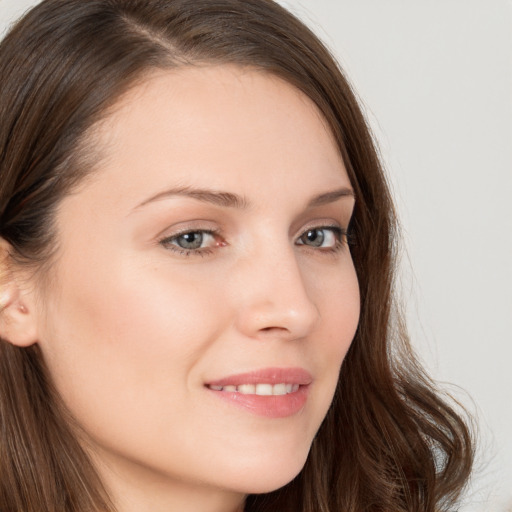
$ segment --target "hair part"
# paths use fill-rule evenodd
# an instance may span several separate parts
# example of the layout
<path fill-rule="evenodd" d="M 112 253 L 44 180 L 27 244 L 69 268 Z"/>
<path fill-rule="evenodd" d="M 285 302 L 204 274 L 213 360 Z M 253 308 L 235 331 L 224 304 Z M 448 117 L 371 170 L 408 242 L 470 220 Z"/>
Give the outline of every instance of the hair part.
<path fill-rule="evenodd" d="M 94 142 L 94 130 L 128 90 L 145 79 L 151 71 L 206 63 L 248 66 L 278 76 L 302 91 L 318 105 L 335 138 L 357 198 L 351 227 L 356 243 L 351 250 L 360 286 L 361 314 L 358 330 L 344 362 L 333 403 L 313 443 L 306 465 L 294 481 L 270 494 L 249 496 L 245 511 L 345 512 L 436 512 L 455 501 L 468 477 L 472 461 L 472 440 L 465 422 L 440 394 L 415 360 L 399 315 L 394 319 L 393 275 L 396 255 L 397 223 L 390 195 L 372 136 L 351 87 L 330 54 L 314 34 L 286 10 L 271 0 L 45 0 L 17 22 L 0 45 L 0 237 L 10 243 L 12 263 L 29 267 L 45 279 L 59 245 L 54 220 L 60 200 L 93 175 L 102 157 Z M 19 348 L 0 340 L 0 510 L 85 512 L 114 509 L 81 443 L 79 432 L 54 389 L 37 346 Z"/>

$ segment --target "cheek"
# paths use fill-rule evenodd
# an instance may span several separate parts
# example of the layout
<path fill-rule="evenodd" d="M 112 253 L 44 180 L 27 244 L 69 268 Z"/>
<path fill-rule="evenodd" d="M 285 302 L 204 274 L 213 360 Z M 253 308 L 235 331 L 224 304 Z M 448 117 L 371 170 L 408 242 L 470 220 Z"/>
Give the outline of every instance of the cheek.
<path fill-rule="evenodd" d="M 204 287 L 199 294 L 197 286 L 191 286 L 185 277 L 174 276 L 171 281 L 162 269 L 135 269 L 119 264 L 101 266 L 102 270 L 91 273 L 77 271 L 60 281 L 66 284 L 49 303 L 53 305 L 47 315 L 52 321 L 41 341 L 41 347 L 57 388 L 68 405 L 78 416 L 86 418 L 97 416 L 102 410 L 113 416 L 137 401 L 149 408 L 158 408 L 157 400 L 164 394 L 168 400 L 179 400 L 186 391 L 187 377 L 191 368 L 215 338 L 222 315 L 211 309 L 212 297 L 208 287 Z"/>
<path fill-rule="evenodd" d="M 343 358 L 351 343 L 358 325 L 360 312 L 360 297 L 357 276 L 352 261 L 348 258 L 338 272 L 319 280 L 312 286 L 317 301 L 321 325 L 321 329 L 324 333 L 324 338 L 326 353 L 338 354 L 338 359 Z"/>
<path fill-rule="evenodd" d="M 316 347 L 310 358 L 320 367 L 324 367 L 325 383 L 329 390 L 325 398 L 320 398 L 325 413 L 329 407 L 337 385 L 340 368 L 353 340 L 358 326 L 360 313 L 360 298 L 358 280 L 351 260 L 343 269 L 342 275 L 323 280 L 321 288 L 317 291 L 319 299 L 320 325 Z"/>

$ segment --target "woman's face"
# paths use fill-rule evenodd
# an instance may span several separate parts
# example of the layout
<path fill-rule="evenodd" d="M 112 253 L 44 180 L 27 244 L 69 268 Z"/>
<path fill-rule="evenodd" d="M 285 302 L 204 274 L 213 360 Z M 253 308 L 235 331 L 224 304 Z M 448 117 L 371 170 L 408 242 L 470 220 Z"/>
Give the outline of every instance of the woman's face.
<path fill-rule="evenodd" d="M 350 182 L 335 143 L 316 107 L 307 97 L 280 79 L 252 70 L 226 66 L 194 67 L 158 72 L 128 93 L 96 133 L 103 159 L 96 173 L 61 203 L 57 216 L 58 252 L 52 283 L 38 304 L 38 341 L 58 391 L 88 438 L 88 447 L 119 502 L 137 502 L 137 492 L 158 496 L 168 488 L 176 499 L 192 490 L 209 494 L 208 500 L 273 490 L 289 482 L 302 468 L 313 439 L 331 403 L 341 364 L 356 330 L 359 313 L 358 285 L 345 234 L 354 204 Z"/>

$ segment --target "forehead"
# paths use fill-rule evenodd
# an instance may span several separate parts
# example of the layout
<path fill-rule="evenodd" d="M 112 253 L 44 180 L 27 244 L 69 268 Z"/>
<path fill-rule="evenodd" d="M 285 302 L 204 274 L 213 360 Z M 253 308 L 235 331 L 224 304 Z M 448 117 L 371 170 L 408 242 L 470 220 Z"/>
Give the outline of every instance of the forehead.
<path fill-rule="evenodd" d="M 293 186 L 300 175 L 313 183 L 320 178 L 324 180 L 323 188 L 348 183 L 339 151 L 326 122 L 313 102 L 302 92 L 278 77 L 254 69 L 226 66 L 193 66 L 155 72 L 140 82 L 124 96 L 98 128 L 94 137 L 106 158 L 100 164 L 99 180 L 110 180 L 113 187 L 124 187 L 123 199 L 127 200 L 134 194 L 157 191 L 161 185 L 206 186 L 226 189 L 230 184 L 254 193 L 254 179 L 265 180 L 269 191 L 273 182 L 288 179 Z"/>

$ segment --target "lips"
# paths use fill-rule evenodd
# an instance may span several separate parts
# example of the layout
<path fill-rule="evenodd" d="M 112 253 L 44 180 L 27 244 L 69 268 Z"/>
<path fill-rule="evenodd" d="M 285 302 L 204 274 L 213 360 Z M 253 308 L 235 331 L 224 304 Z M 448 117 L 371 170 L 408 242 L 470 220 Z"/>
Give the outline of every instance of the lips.
<path fill-rule="evenodd" d="M 300 368 L 267 368 L 251 372 L 233 375 L 206 383 L 208 387 L 213 387 L 240 386 L 246 384 L 269 384 L 273 385 L 282 383 L 302 386 L 310 384 L 313 379 L 310 373 L 304 369 Z"/>
<path fill-rule="evenodd" d="M 281 418 L 291 416 L 299 412 L 304 406 L 307 400 L 309 388 L 313 380 L 311 374 L 302 368 L 268 368 L 246 373 L 233 375 L 209 382 L 205 384 L 206 388 L 216 396 L 251 413 L 269 418 Z"/>
<path fill-rule="evenodd" d="M 232 392 L 236 392 L 247 395 L 250 394 L 261 396 L 279 396 L 298 391 L 299 387 L 299 384 L 291 384 L 279 383 L 273 385 L 269 383 L 258 383 L 256 384 L 244 384 L 236 386 L 232 385 L 224 386 L 217 386 L 213 385 L 207 386 L 211 389 L 217 391 Z"/>

